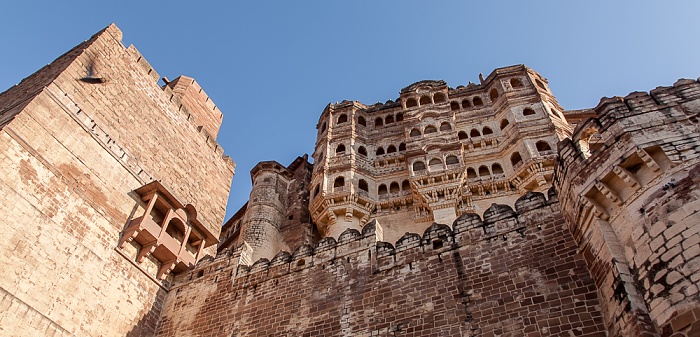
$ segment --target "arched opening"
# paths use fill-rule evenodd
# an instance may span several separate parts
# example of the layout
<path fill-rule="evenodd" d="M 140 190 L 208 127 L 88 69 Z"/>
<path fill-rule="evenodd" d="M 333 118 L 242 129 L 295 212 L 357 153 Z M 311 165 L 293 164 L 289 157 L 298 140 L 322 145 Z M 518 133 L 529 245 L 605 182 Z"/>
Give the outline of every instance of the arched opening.
<path fill-rule="evenodd" d="M 346 114 L 341 114 L 338 118 L 337 123 L 339 124 L 344 123 L 348 121 L 348 118 Z"/>
<path fill-rule="evenodd" d="M 364 179 L 360 179 L 358 184 L 358 188 L 363 191 L 368 192 L 368 184 Z"/>
<path fill-rule="evenodd" d="M 340 176 L 335 179 L 334 182 L 333 186 L 334 192 L 341 191 L 342 191 L 345 184 L 344 177 Z"/>
<path fill-rule="evenodd" d="M 525 108 L 523 111 L 523 115 L 526 116 L 535 115 L 535 111 L 533 109 L 529 108 Z"/>
<path fill-rule="evenodd" d="M 432 103 L 431 98 L 429 96 L 425 95 L 421 97 L 419 102 L 421 106 L 426 105 Z"/>
<path fill-rule="evenodd" d="M 512 78 L 511 77 L 510 82 L 511 87 L 515 88 L 519 88 L 523 87 L 523 84 L 521 80 L 517 78 Z"/>
<path fill-rule="evenodd" d="M 545 90 L 547 90 L 546 87 L 543 82 L 538 79 L 534 80 L 536 81 L 536 85 L 542 89 Z"/>
<path fill-rule="evenodd" d="M 483 165 L 481 167 L 480 165 L 478 172 L 480 177 L 489 176 L 490 174 L 490 172 L 487 166 Z"/>
<path fill-rule="evenodd" d="M 440 169 L 444 166 L 443 165 L 441 160 L 437 158 L 434 158 L 429 161 L 429 165 L 432 171 L 433 170 Z"/>
<path fill-rule="evenodd" d="M 342 144 L 341 144 L 337 146 L 336 150 L 336 154 L 343 154 L 345 153 L 346 147 Z"/>
<path fill-rule="evenodd" d="M 470 167 L 468 168 L 467 169 L 467 178 L 477 178 L 477 175 L 475 169 L 471 167 Z"/>
<path fill-rule="evenodd" d="M 404 143 L 400 143 L 399 147 L 399 151 L 401 152 L 406 150 L 406 144 Z"/>
<path fill-rule="evenodd" d="M 325 131 L 327 126 L 326 122 L 325 121 L 322 125 L 321 130 L 321 132 L 324 132 Z"/>
<path fill-rule="evenodd" d="M 491 130 L 489 127 L 484 127 L 483 130 L 483 135 L 488 135 L 493 134 L 492 128 Z"/>
<path fill-rule="evenodd" d="M 604 143 L 601 136 L 595 128 L 591 128 L 581 133 L 581 137 L 578 143 L 579 147 L 585 158 L 589 158 L 594 152 L 602 147 Z"/>
<path fill-rule="evenodd" d="M 459 103 L 455 102 L 451 102 L 450 105 L 450 107 L 452 111 L 456 111 L 460 109 L 460 107 Z"/>
<path fill-rule="evenodd" d="M 445 95 L 442 93 L 436 93 L 433 97 L 434 102 L 437 103 L 442 103 L 446 101 Z"/>
<path fill-rule="evenodd" d="M 479 137 L 481 136 L 480 132 L 476 129 L 472 129 L 470 132 L 470 137 L 474 138 L 475 137 Z"/>
<path fill-rule="evenodd" d="M 415 129 L 412 129 L 410 133 L 410 137 L 416 137 L 421 136 L 421 134 L 420 130 L 413 128 Z"/>
<path fill-rule="evenodd" d="M 366 126 L 366 121 L 364 117 L 360 116 L 358 118 L 358 124 L 362 126 Z"/>
<path fill-rule="evenodd" d="M 489 97 L 492 102 L 494 102 L 499 96 L 498 90 L 496 88 L 492 88 L 489 93 Z"/>
<path fill-rule="evenodd" d="M 387 149 L 387 153 L 392 153 L 397 152 L 396 147 L 393 145 L 389 145 Z"/>
<path fill-rule="evenodd" d="M 388 193 L 387 186 L 384 184 L 380 184 L 378 188 L 378 195 L 386 195 Z"/>
<path fill-rule="evenodd" d="M 450 131 L 452 130 L 451 125 L 447 122 L 442 122 L 440 126 L 440 131 Z"/>
<path fill-rule="evenodd" d="M 545 152 L 550 151 L 551 151 L 551 147 L 550 146 L 547 142 L 543 141 L 539 141 L 536 143 L 536 147 L 539 153 L 542 154 Z"/>
<path fill-rule="evenodd" d="M 421 161 L 416 161 L 418 162 L 414 162 L 412 166 L 414 172 L 418 171 L 422 171 L 426 169 L 425 163 Z"/>
<path fill-rule="evenodd" d="M 483 102 L 481 98 L 479 97 L 474 97 L 472 101 L 473 105 L 476 106 L 482 106 L 483 104 Z"/>
<path fill-rule="evenodd" d="M 463 109 L 467 109 L 467 108 L 471 107 L 471 102 L 467 99 L 466 99 L 462 101 L 462 107 Z"/>
<path fill-rule="evenodd" d="M 504 172 L 502 166 L 498 163 L 494 163 L 492 166 L 492 172 L 494 175 L 499 174 L 503 174 Z"/>
<path fill-rule="evenodd" d="M 364 146 L 360 146 L 358 149 L 357 153 L 363 156 L 367 156 L 367 152 L 365 147 Z"/>
<path fill-rule="evenodd" d="M 427 125 L 424 130 L 424 134 L 434 133 L 438 131 L 437 130 L 436 127 L 432 125 Z"/>
<path fill-rule="evenodd" d="M 409 180 L 403 180 L 402 184 L 401 185 L 401 189 L 402 191 L 406 191 L 411 190 L 411 189 L 410 185 Z"/>
<path fill-rule="evenodd" d="M 394 123 L 394 117 L 391 115 L 390 115 L 385 118 L 385 124 L 389 124 Z"/>
<path fill-rule="evenodd" d="M 385 153 L 385 149 L 384 151 L 383 147 L 379 147 L 378 149 L 377 147 L 376 154 L 377 155 L 384 155 Z"/>
<path fill-rule="evenodd" d="M 458 139 L 460 140 L 467 139 L 468 137 L 467 133 L 464 131 L 459 131 L 458 134 Z"/>
<path fill-rule="evenodd" d="M 406 100 L 406 108 L 415 107 L 417 106 L 417 102 L 414 98 L 410 98 Z"/>
<path fill-rule="evenodd" d="M 403 113 L 398 113 L 396 116 L 396 122 L 404 121 L 403 120 Z"/>
<path fill-rule="evenodd" d="M 502 121 L 501 119 L 500 125 L 500 129 L 502 130 L 506 129 L 504 128 L 509 125 L 509 121 L 507 119 L 503 119 Z"/>
<path fill-rule="evenodd" d="M 515 167 L 521 163 L 523 162 L 521 155 L 520 156 L 519 152 L 514 152 L 511 156 L 510 160 L 513 167 Z"/>
<path fill-rule="evenodd" d="M 320 191 L 320 185 L 321 184 L 317 185 L 316 186 L 313 193 L 312 197 L 317 197 Z"/>
<path fill-rule="evenodd" d="M 446 157 L 446 164 L 449 165 L 458 164 L 459 162 L 458 156 L 450 155 Z"/>
<path fill-rule="evenodd" d="M 383 119 L 380 117 L 379 117 L 375 119 L 375 127 L 378 127 L 383 126 Z"/>
<path fill-rule="evenodd" d="M 181 244 L 184 239 L 184 235 L 186 231 L 186 228 L 184 224 L 180 219 L 176 218 L 172 218 L 169 222 L 167 226 L 166 233 L 169 235 L 179 243 Z"/>
<path fill-rule="evenodd" d="M 400 191 L 399 185 L 398 182 L 393 182 L 390 184 L 389 191 L 391 193 L 399 193 Z"/>

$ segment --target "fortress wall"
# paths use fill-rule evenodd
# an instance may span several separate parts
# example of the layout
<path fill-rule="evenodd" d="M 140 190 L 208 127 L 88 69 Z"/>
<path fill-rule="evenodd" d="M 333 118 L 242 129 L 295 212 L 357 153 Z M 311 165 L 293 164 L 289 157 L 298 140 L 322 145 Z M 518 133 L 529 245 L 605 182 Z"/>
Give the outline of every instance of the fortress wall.
<path fill-rule="evenodd" d="M 210 261 L 203 261 L 191 273 L 179 275 L 165 305 L 157 336 L 197 335 L 256 336 L 262 334 L 280 336 L 327 336 L 334 335 L 375 336 L 478 335 L 491 336 L 506 334 L 523 335 L 531 334 L 554 335 L 568 330 L 580 336 L 599 336 L 604 333 L 594 285 L 567 229 L 554 196 L 548 202 L 541 193 L 529 193 L 516 203 L 517 212 L 504 205 L 493 205 L 484 216 L 484 220 L 473 214 L 461 216 L 451 227 L 435 224 L 422 235 L 406 234 L 394 245 L 376 240 L 381 235 L 381 225 L 375 222 L 368 223 L 361 233 L 349 229 L 337 239 L 325 238 L 315 246 L 302 246 L 291 254 L 282 252 L 271 260 L 261 259 L 249 267 L 239 263 L 246 251 L 224 252 Z"/>
<path fill-rule="evenodd" d="M 700 298 L 697 285 L 700 274 L 698 261 L 700 254 L 700 216 L 700 148 L 697 115 L 700 110 L 700 82 L 680 79 L 673 87 L 660 87 L 648 93 L 633 93 L 623 98 L 603 99 L 596 109 L 596 117 L 579 123 L 571 140 L 561 141 L 559 151 L 561 160 L 557 169 L 557 187 L 566 219 L 596 281 L 608 329 L 613 334 L 632 336 L 651 334 L 690 336 L 700 334 Z"/>

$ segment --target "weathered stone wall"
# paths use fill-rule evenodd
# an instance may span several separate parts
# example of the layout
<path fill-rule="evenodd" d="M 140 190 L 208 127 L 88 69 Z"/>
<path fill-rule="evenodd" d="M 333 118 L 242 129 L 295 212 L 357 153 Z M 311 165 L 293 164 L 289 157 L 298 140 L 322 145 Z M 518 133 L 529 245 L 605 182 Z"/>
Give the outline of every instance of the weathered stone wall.
<path fill-rule="evenodd" d="M 203 261 L 191 273 L 178 276 L 170 296 L 165 303 L 158 336 L 198 335 L 203 336 L 429 336 L 555 335 L 572 333 L 578 336 L 604 336 L 603 326 L 594 285 L 561 216 L 556 197 L 547 202 L 542 194 L 530 193 L 516 203 L 516 212 L 506 205 L 495 205 L 487 210 L 483 221 L 476 215 L 464 215 L 455 222 L 452 229 L 445 225 L 433 225 L 423 235 L 407 234 L 394 245 L 376 241 L 382 227 L 374 221 L 363 228 L 363 234 L 349 229 L 337 239 L 325 238 L 315 246 L 302 246 L 293 253 L 280 253 L 271 260 L 259 260 L 249 267 L 238 263 L 245 251 L 223 252 L 209 262 Z"/>
<path fill-rule="evenodd" d="M 557 168 L 557 188 L 560 192 L 563 212 L 597 285 L 608 329 L 612 335 L 634 336 L 659 335 L 668 336 L 675 332 L 684 332 L 688 336 L 700 335 L 700 323 L 691 311 L 700 309 L 700 295 L 697 283 L 700 277 L 700 147 L 697 117 L 700 110 L 700 82 L 680 79 L 673 87 L 660 87 L 648 93 L 633 93 L 624 98 L 603 99 L 595 109 L 596 117 L 580 122 L 571 140 L 564 140 L 559 146 L 560 161 Z"/>
<path fill-rule="evenodd" d="M 116 248 L 121 232 L 131 218 L 143 211 L 144 204 L 133 190 L 154 179 L 162 179 L 182 201 L 194 204 L 200 212 L 199 218 L 218 235 L 234 164 L 222 155 L 215 142 L 199 133 L 196 126 L 188 122 L 187 116 L 179 115 L 179 103 L 158 86 L 155 74 L 132 48 L 127 49 L 120 42 L 121 32 L 112 25 L 79 46 L 19 85 L 0 96 L 9 106 L 0 107 L 5 122 L 0 132 L 0 221 L 3 227 L 0 251 L 4 259 L 0 273 L 0 335 L 23 336 L 148 336 L 153 334 L 169 282 L 160 283 L 152 275 L 159 262 L 150 258 L 139 264 L 133 261 L 139 245 L 128 245 L 123 251 Z M 19 87 L 34 93 L 18 100 L 6 99 L 5 95 L 15 95 Z"/>

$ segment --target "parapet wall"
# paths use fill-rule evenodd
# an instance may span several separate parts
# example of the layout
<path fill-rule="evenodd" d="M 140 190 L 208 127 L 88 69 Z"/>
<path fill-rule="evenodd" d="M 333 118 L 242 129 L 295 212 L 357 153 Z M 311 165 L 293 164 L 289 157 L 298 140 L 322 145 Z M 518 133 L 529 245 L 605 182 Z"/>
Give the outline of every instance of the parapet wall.
<path fill-rule="evenodd" d="M 671 87 L 659 87 L 649 93 L 635 92 L 625 97 L 604 98 L 594 110 L 596 117 L 579 122 L 572 138 L 560 142 L 555 185 L 559 194 L 564 216 L 596 282 L 608 329 L 613 335 L 640 336 L 645 334 L 666 336 L 678 332 L 691 336 L 700 335 L 700 326 L 691 310 L 700 310 L 697 282 L 700 277 L 700 235 L 700 145 L 697 118 L 700 111 L 700 83 L 693 80 L 679 80 Z"/>
<path fill-rule="evenodd" d="M 241 263 L 249 252 L 248 246 L 233 252 L 223 251 L 216 258 L 201 262 L 192 272 L 178 276 L 164 306 L 157 336 L 198 335 L 256 336 L 262 334 L 281 336 L 327 336 L 334 335 L 375 336 L 477 335 L 530 334 L 554 335 L 570 330 L 580 336 L 591 336 L 602 333 L 603 325 L 593 282 L 567 230 L 554 194 L 547 200 L 541 193 L 529 193 L 516 201 L 515 210 L 506 205 L 492 205 L 482 219 L 477 215 L 467 214 L 457 219 L 452 226 L 434 224 L 421 235 L 407 233 L 394 245 L 376 240 L 381 236 L 381 225 L 375 222 L 365 225 L 362 232 L 347 230 L 338 239 L 326 238 L 314 246 L 303 245 L 292 253 L 282 252 L 270 260 L 261 259 L 249 266 Z"/>

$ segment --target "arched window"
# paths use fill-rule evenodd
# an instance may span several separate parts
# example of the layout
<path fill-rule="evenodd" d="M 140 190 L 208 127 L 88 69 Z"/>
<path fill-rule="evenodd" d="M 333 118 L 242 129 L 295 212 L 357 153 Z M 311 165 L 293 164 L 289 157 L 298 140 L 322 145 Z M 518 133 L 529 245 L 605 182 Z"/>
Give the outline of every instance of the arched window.
<path fill-rule="evenodd" d="M 535 111 L 533 109 L 529 108 L 525 108 L 523 111 L 523 115 L 526 116 L 535 115 Z"/>
<path fill-rule="evenodd" d="M 484 127 L 483 130 L 483 135 L 488 135 L 493 134 L 493 131 L 488 127 Z"/>
<path fill-rule="evenodd" d="M 384 151 L 383 147 L 379 147 L 378 149 L 377 147 L 376 154 L 377 155 L 384 155 L 385 153 L 385 149 Z"/>
<path fill-rule="evenodd" d="M 477 178 L 477 175 L 475 169 L 471 167 L 470 166 L 467 170 L 467 178 Z"/>
<path fill-rule="evenodd" d="M 507 119 L 503 119 L 502 121 L 501 119 L 500 125 L 500 129 L 502 130 L 506 129 L 504 128 L 509 125 L 509 121 Z"/>
<path fill-rule="evenodd" d="M 348 118 L 346 114 L 341 114 L 338 118 L 337 123 L 339 124 L 347 122 Z"/>
<path fill-rule="evenodd" d="M 401 190 L 403 191 L 407 191 L 411 189 L 410 185 L 409 180 L 403 180 L 403 181 L 401 185 Z"/>
<path fill-rule="evenodd" d="M 403 113 L 398 113 L 396 116 L 396 122 L 404 121 L 403 120 Z"/>
<path fill-rule="evenodd" d="M 320 183 L 318 186 L 317 184 L 314 190 L 312 198 L 313 197 L 317 197 L 320 191 Z"/>
<path fill-rule="evenodd" d="M 511 164 L 515 167 L 519 164 L 523 162 L 522 159 L 521 154 L 520 156 L 519 152 L 514 152 L 511 156 L 510 161 L 511 159 Z"/>
<path fill-rule="evenodd" d="M 336 154 L 344 154 L 345 150 L 346 150 L 345 146 L 342 144 L 341 144 L 337 146 L 336 150 Z"/>
<path fill-rule="evenodd" d="M 413 163 L 413 170 L 414 172 L 419 171 L 425 170 L 426 168 L 425 163 L 421 161 L 416 161 L 418 162 Z"/>
<path fill-rule="evenodd" d="M 472 129 L 470 132 L 470 137 L 474 138 L 475 137 L 479 137 L 481 136 L 480 132 L 476 129 Z"/>
<path fill-rule="evenodd" d="M 504 173 L 503 169 L 500 164 L 496 163 L 495 162 L 492 166 L 492 172 L 494 175 L 497 174 L 502 174 Z"/>
<path fill-rule="evenodd" d="M 393 182 L 390 184 L 389 191 L 391 193 L 398 193 L 400 190 L 398 182 Z"/>
<path fill-rule="evenodd" d="M 479 167 L 479 171 L 478 172 L 480 177 L 489 176 L 490 174 L 490 172 L 487 166 L 483 165 Z"/>
<path fill-rule="evenodd" d="M 446 157 L 446 164 L 449 165 L 458 164 L 459 162 L 459 158 L 458 160 L 457 156 L 451 155 Z"/>
<path fill-rule="evenodd" d="M 358 118 L 358 123 L 359 125 L 366 126 L 366 122 L 364 117 L 360 116 Z"/>
<path fill-rule="evenodd" d="M 427 125 L 424 130 L 424 134 L 434 133 L 438 131 L 437 130 L 434 125 Z"/>
<path fill-rule="evenodd" d="M 385 118 L 385 124 L 389 124 L 394 123 L 394 117 L 391 115 L 390 115 Z"/>
<path fill-rule="evenodd" d="M 426 95 L 421 97 L 419 102 L 421 106 L 426 105 L 432 103 L 431 98 L 428 96 Z"/>
<path fill-rule="evenodd" d="M 452 130 L 451 125 L 447 122 L 443 122 L 440 126 L 440 131 L 450 131 Z"/>
<path fill-rule="evenodd" d="M 536 81 L 537 86 L 541 88 L 542 89 L 547 90 L 546 87 L 543 82 L 538 79 L 534 80 Z"/>
<path fill-rule="evenodd" d="M 474 106 L 482 106 L 483 104 L 483 102 L 481 98 L 479 97 L 474 97 L 472 101 Z"/>
<path fill-rule="evenodd" d="M 412 129 L 410 133 L 410 137 L 417 137 L 421 135 L 421 134 L 420 130 L 413 128 L 415 129 Z"/>
<path fill-rule="evenodd" d="M 384 195 L 388 193 L 387 186 L 384 184 L 380 184 L 378 188 L 378 195 Z"/>
<path fill-rule="evenodd" d="M 493 102 L 499 97 L 499 94 L 497 89 L 496 88 L 492 88 L 489 93 L 490 100 Z"/>
<path fill-rule="evenodd" d="M 333 185 L 334 191 L 342 191 L 345 184 L 344 177 L 341 176 L 336 178 Z"/>
<path fill-rule="evenodd" d="M 389 145 L 387 149 L 387 153 L 392 153 L 397 152 L 396 147 L 393 145 Z"/>
<path fill-rule="evenodd" d="M 436 93 L 433 97 L 434 102 L 437 103 L 442 103 L 446 101 L 445 97 L 443 93 Z"/>
<path fill-rule="evenodd" d="M 321 132 L 324 132 L 325 131 L 327 126 L 326 122 L 325 121 L 322 125 L 321 130 Z"/>
<path fill-rule="evenodd" d="M 417 106 L 417 102 L 414 98 L 410 98 L 406 100 L 406 108 L 415 107 Z"/>
<path fill-rule="evenodd" d="M 471 102 L 467 99 L 466 99 L 462 101 L 462 107 L 463 109 L 467 109 L 467 108 L 471 107 Z"/>
<path fill-rule="evenodd" d="M 458 102 L 451 102 L 450 105 L 451 110 L 454 111 L 459 110 L 460 108 L 460 106 Z"/>
<path fill-rule="evenodd" d="M 458 134 L 458 139 L 460 140 L 467 139 L 468 137 L 467 133 L 464 131 L 459 131 Z"/>
<path fill-rule="evenodd" d="M 406 150 L 406 144 L 404 143 L 400 143 L 399 147 L 399 151 L 401 152 Z"/>
<path fill-rule="evenodd" d="M 363 191 L 368 192 L 368 184 L 364 179 L 360 179 L 358 184 L 358 188 Z"/>
<path fill-rule="evenodd" d="M 519 88 L 523 87 L 522 81 L 520 79 L 516 78 L 511 78 L 510 81 L 511 87 L 515 88 Z"/>
<path fill-rule="evenodd" d="M 539 153 L 542 154 L 542 153 L 547 151 L 551 151 L 551 147 L 550 146 L 547 142 L 543 141 L 539 141 L 536 143 L 536 147 Z"/>
<path fill-rule="evenodd" d="M 439 169 L 443 167 L 442 162 L 441 160 L 437 158 L 434 158 L 429 161 L 429 165 L 431 168 L 432 169 Z"/>
<path fill-rule="evenodd" d="M 357 153 L 363 156 L 367 156 L 367 152 L 365 147 L 364 146 L 360 146 L 358 149 Z"/>
<path fill-rule="evenodd" d="M 375 119 L 375 127 L 378 127 L 383 126 L 383 119 L 380 117 L 379 117 Z"/>

